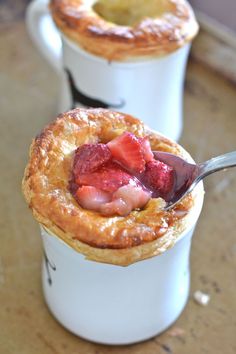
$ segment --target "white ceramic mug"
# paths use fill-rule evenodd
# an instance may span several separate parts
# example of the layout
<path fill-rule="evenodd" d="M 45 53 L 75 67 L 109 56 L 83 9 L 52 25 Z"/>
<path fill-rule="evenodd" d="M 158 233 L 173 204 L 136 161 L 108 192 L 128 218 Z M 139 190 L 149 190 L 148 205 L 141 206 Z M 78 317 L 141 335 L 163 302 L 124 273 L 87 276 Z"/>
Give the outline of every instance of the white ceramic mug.
<path fill-rule="evenodd" d="M 62 112 L 76 106 L 102 107 L 115 109 L 139 117 L 150 127 L 177 141 L 180 137 L 182 131 L 183 111 L 182 105 L 183 97 L 183 86 L 186 66 L 190 45 L 188 44 L 168 55 L 151 59 L 125 62 L 109 61 L 86 52 L 59 32 L 52 21 L 48 7 L 48 0 L 35 0 L 28 6 L 26 21 L 30 35 L 42 53 L 57 71 L 61 78 L 61 95 L 58 110 Z"/>
<path fill-rule="evenodd" d="M 201 182 L 197 188 L 199 193 L 193 211 L 191 221 L 185 231 L 181 233 L 174 247 L 155 257 L 137 262 L 126 267 L 100 263 L 88 260 L 84 256 L 73 249 L 56 236 L 50 234 L 41 226 L 41 233 L 45 254 L 42 271 L 43 287 L 45 299 L 52 313 L 62 325 L 72 332 L 86 339 L 100 343 L 109 344 L 129 344 L 148 339 L 160 333 L 170 326 L 178 317 L 184 308 L 189 294 L 190 278 L 189 259 L 192 236 L 197 221 L 200 214 L 203 202 L 203 187 Z"/>

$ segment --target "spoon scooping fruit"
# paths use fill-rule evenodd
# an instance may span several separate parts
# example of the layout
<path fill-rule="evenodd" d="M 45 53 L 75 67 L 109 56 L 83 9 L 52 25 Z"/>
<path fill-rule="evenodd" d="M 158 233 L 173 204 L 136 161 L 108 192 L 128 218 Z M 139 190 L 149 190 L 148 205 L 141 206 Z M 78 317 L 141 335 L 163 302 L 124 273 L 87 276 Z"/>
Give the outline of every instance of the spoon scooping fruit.
<path fill-rule="evenodd" d="M 205 162 L 198 164 L 192 164 L 177 156 L 169 153 L 158 151 L 154 151 L 154 158 L 170 166 L 174 169 L 175 173 L 175 182 L 172 193 L 166 202 L 167 202 L 165 209 L 168 210 L 172 208 L 179 202 L 189 193 L 193 190 L 196 185 L 205 177 L 213 173 L 227 168 L 236 166 L 236 151 L 230 152 L 213 158 Z"/>

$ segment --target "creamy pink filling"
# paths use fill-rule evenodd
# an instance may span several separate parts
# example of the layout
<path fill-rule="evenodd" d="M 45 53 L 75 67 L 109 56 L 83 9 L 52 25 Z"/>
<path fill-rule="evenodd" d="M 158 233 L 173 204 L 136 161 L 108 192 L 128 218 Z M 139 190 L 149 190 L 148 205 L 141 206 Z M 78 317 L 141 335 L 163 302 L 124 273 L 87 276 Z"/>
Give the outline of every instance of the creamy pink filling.
<path fill-rule="evenodd" d="M 159 161 L 155 161 L 150 145 L 149 141 L 146 137 L 142 138 L 138 138 L 132 133 L 126 132 L 111 141 L 107 144 L 86 144 L 81 146 L 76 150 L 74 159 L 72 184 L 70 188 L 77 201 L 83 208 L 96 211 L 106 216 L 111 216 L 115 215 L 124 216 L 128 215 L 132 210 L 144 208 L 151 197 L 165 197 L 171 188 L 174 180 L 172 168 Z"/>
<path fill-rule="evenodd" d="M 151 197 L 151 192 L 147 190 L 146 192 L 141 186 L 137 186 L 130 184 L 117 188 L 117 191 L 113 193 L 106 192 L 92 186 L 83 186 L 79 188 L 76 193 L 76 197 L 79 203 L 83 208 L 92 210 L 97 211 L 104 215 L 108 216 L 117 215 L 124 216 L 129 214 L 133 210 L 137 208 L 141 208 L 145 206 L 148 201 Z"/>

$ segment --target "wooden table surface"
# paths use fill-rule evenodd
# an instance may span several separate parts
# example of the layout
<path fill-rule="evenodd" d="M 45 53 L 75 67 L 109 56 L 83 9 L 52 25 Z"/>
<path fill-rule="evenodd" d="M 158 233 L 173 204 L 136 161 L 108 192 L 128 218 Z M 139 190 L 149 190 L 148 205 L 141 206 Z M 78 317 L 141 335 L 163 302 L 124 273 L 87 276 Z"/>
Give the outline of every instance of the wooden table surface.
<path fill-rule="evenodd" d="M 235 291 L 236 267 L 236 169 L 209 176 L 205 183 L 206 194 L 204 207 L 194 237 L 191 256 L 191 292 L 189 301 L 182 315 L 172 327 L 163 334 L 145 342 L 134 345 L 121 347 L 112 347 L 90 343 L 75 336 L 64 329 L 50 314 L 44 302 L 41 285 L 41 268 L 42 249 L 38 227 L 24 201 L 21 192 L 21 180 L 28 156 L 28 149 L 31 140 L 49 120 L 55 117 L 58 83 L 56 75 L 34 47 L 29 39 L 23 21 L 21 8 L 15 15 L 18 19 L 12 19 L 13 14 L 6 6 L 14 1 L 7 1 L 0 12 L 0 18 L 6 19 L 6 14 L 11 14 L 0 26 L 0 83 L 1 87 L 0 104 L 1 110 L 0 169 L 1 173 L 0 194 L 0 221 L 1 225 L 0 248 L 0 354 L 119 354 L 159 353 L 202 354 L 236 354 L 236 304 Z M 181 143 L 192 155 L 196 161 L 202 161 L 219 154 L 236 149 L 236 87 L 200 64 L 191 60 L 188 67 L 185 89 L 184 111 L 185 125 Z M 209 306 L 203 307 L 194 302 L 192 295 L 197 289 L 210 294 Z"/>

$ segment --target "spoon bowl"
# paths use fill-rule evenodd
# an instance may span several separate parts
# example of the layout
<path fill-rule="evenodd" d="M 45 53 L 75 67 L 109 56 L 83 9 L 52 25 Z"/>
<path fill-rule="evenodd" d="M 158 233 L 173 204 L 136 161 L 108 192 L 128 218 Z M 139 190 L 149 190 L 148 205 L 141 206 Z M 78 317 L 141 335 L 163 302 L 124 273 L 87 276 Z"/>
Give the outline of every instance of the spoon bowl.
<path fill-rule="evenodd" d="M 172 192 L 168 198 L 165 210 L 168 210 L 172 208 L 178 203 L 189 193 L 190 193 L 199 182 L 208 175 L 221 170 L 236 166 L 236 151 L 230 152 L 213 158 L 205 162 L 198 164 L 192 164 L 188 162 L 180 157 L 173 154 L 160 151 L 154 151 L 154 158 L 170 166 L 174 169 L 175 175 L 175 183 Z"/>

